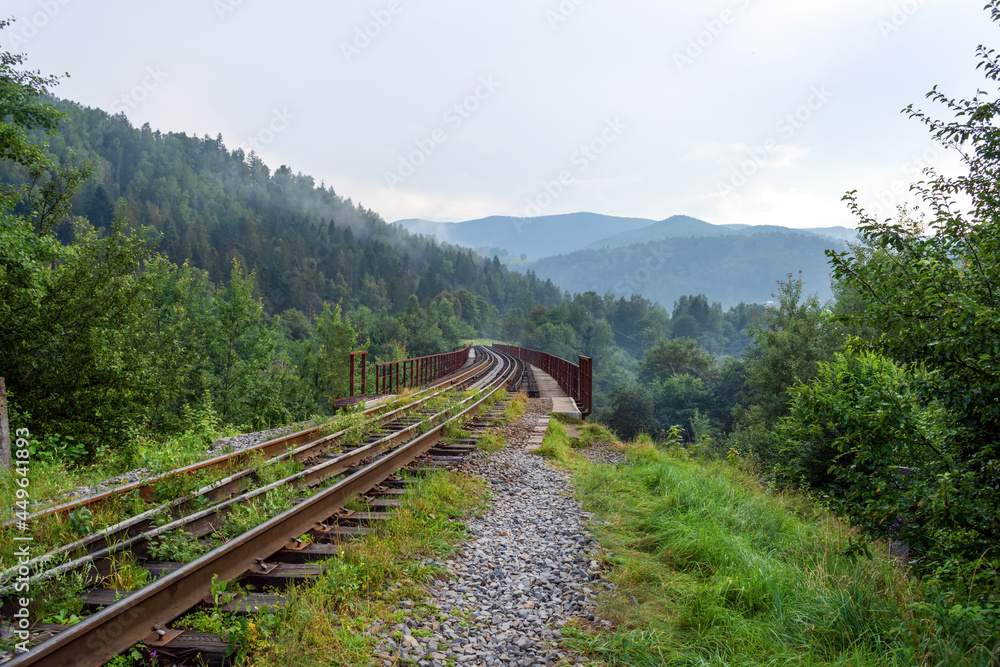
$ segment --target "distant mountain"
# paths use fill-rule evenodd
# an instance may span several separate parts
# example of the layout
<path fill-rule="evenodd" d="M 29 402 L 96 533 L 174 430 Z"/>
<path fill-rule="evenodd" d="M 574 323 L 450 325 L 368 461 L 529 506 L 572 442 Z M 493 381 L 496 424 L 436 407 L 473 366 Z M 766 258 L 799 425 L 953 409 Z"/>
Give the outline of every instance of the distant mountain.
<path fill-rule="evenodd" d="M 715 237 L 729 235 L 750 235 L 769 232 L 776 233 L 789 233 L 818 236 L 845 241 L 853 241 L 856 237 L 856 231 L 845 227 L 811 228 L 789 228 L 771 225 L 763 226 L 754 226 L 738 224 L 715 225 L 689 216 L 677 215 L 636 230 L 614 234 L 586 246 L 591 249 L 623 247 L 635 244 L 660 241 L 670 238 L 695 237 Z"/>
<path fill-rule="evenodd" d="M 786 233 L 847 241 L 855 241 L 856 231 L 843 227 L 793 229 L 777 226 L 753 226 L 742 224 L 715 225 L 689 216 L 676 215 L 661 221 L 639 218 L 623 218 L 590 213 L 569 214 L 528 218 L 497 216 L 456 223 L 440 223 L 417 219 L 400 220 L 395 223 L 413 233 L 433 236 L 442 241 L 474 249 L 487 256 L 498 255 L 507 263 L 514 266 L 548 257 L 567 254 L 584 249 L 617 248 L 642 243 L 656 242 L 672 238 L 702 238 L 735 235 L 748 236 L 761 233 Z"/>
<path fill-rule="evenodd" d="M 856 242 L 858 239 L 857 231 L 849 228 L 837 226 L 838 227 L 812 228 L 807 228 L 803 230 L 819 235 L 833 238 L 852 243 Z"/>
<path fill-rule="evenodd" d="M 593 242 L 614 234 L 633 231 L 656 223 L 650 219 L 616 217 L 590 213 L 574 213 L 533 218 L 520 218 L 500 216 L 455 223 L 438 223 L 417 219 L 400 220 L 395 223 L 413 233 L 434 236 L 442 241 L 483 251 L 486 254 L 499 254 L 502 249 L 513 257 L 534 260 L 554 254 L 572 252 L 586 247 Z"/>
<path fill-rule="evenodd" d="M 738 231 L 723 236 L 679 237 L 621 247 L 582 250 L 529 263 L 510 263 L 519 270 L 533 270 L 540 279 L 548 278 L 565 290 L 576 293 L 593 290 L 602 295 L 609 291 L 620 296 L 638 294 L 659 302 L 669 309 L 683 295 L 702 293 L 728 307 L 744 302 L 766 302 L 776 290 L 776 281 L 785 279 L 788 273 L 798 274 L 801 269 L 807 292 L 815 294 L 823 301 L 832 297 L 830 271 L 824 252 L 827 248 L 843 250 L 846 242 L 815 234 L 767 231 L 744 234 Z"/>

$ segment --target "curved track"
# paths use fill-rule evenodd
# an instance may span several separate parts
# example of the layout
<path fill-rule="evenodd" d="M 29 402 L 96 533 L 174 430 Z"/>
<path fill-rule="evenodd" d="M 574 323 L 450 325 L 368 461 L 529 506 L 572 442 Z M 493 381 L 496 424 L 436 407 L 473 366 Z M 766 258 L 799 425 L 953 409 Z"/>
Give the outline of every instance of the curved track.
<path fill-rule="evenodd" d="M 334 523 L 348 501 L 385 482 L 438 444 L 447 425 L 475 416 L 500 388 L 518 386 L 525 369 L 514 357 L 480 346 L 476 356 L 485 359 L 445 382 L 450 386 L 461 382 L 479 391 L 433 414 L 426 414 L 388 435 L 375 437 L 353 449 L 326 458 L 296 474 L 162 526 L 139 532 L 110 547 L 105 546 L 39 576 L 86 570 L 94 580 L 107 575 L 113 555 L 127 548 L 137 560 L 143 559 L 149 539 L 180 528 L 194 535 L 208 535 L 233 506 L 248 502 L 282 485 L 301 490 L 332 484 L 298 500 L 296 505 L 187 564 L 169 564 L 161 578 L 90 616 L 4 664 L 10 667 L 26 665 L 79 666 L 100 665 L 140 641 L 153 646 L 162 640 L 166 625 L 203 601 L 216 577 L 226 582 L 247 575 L 273 575 L 283 564 L 267 562 L 297 549 L 297 537 L 319 528 L 329 530 L 327 522 Z M 303 444 L 281 456 L 303 456 L 325 438 L 334 438 L 335 434 Z M 286 445 L 300 433 L 285 438 Z"/>
<path fill-rule="evenodd" d="M 153 500 L 157 486 L 172 479 L 205 470 L 223 468 L 233 469 L 241 467 L 252 457 L 258 453 L 272 458 L 284 452 L 291 446 L 297 446 L 307 443 L 314 443 L 321 427 L 313 427 L 276 438 L 246 449 L 229 453 L 176 469 L 149 479 L 117 487 L 113 489 L 38 510 L 23 520 L 30 522 L 53 514 L 65 515 L 82 508 L 90 508 L 136 490 L 145 500 Z M 432 397 L 435 391 L 464 384 L 486 372 L 490 363 L 488 359 L 429 385 L 421 393 Z M 367 415 L 377 415 L 385 413 L 389 417 L 396 416 L 408 407 L 393 410 L 393 402 L 378 404 L 361 412 Z M 333 434 L 332 439 L 343 434 Z"/>

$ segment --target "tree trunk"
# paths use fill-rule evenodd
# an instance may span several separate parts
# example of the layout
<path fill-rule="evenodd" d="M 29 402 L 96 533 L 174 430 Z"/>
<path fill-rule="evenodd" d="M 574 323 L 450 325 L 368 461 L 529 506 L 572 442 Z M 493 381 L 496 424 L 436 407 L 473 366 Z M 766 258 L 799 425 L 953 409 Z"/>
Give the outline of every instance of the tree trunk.
<path fill-rule="evenodd" d="M 12 469 L 11 447 L 5 379 L 0 375 L 0 466 L 8 470 Z"/>

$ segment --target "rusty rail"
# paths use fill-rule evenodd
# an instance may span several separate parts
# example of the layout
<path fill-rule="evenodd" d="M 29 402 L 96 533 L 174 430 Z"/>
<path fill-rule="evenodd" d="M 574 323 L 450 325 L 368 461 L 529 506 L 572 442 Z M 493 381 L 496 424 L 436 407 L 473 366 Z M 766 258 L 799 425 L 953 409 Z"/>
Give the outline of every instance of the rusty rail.
<path fill-rule="evenodd" d="M 416 358 L 380 363 L 375 366 L 375 391 L 383 395 L 396 392 L 403 387 L 413 388 L 425 385 L 447 375 L 457 372 L 468 362 L 471 345 L 461 350 Z"/>
<path fill-rule="evenodd" d="M 31 521 L 53 514 L 66 514 L 76 509 L 97 504 L 136 490 L 143 499 L 150 502 L 154 500 L 156 485 L 170 478 L 175 478 L 206 469 L 229 468 L 235 470 L 242 468 L 255 453 L 262 453 L 268 458 L 273 458 L 293 447 L 297 447 L 314 440 L 320 427 L 313 426 L 300 431 L 281 436 L 243 450 L 231 452 L 185 466 L 148 479 L 134 482 L 89 496 L 72 500 L 36 510 L 26 520 Z M 375 414 L 386 410 L 387 405 L 381 404 L 365 410 L 363 414 Z M 14 520 L 0 524 L 4 528 L 14 525 Z M 432 382 L 452 373 L 445 373 L 427 382 Z M 466 373 L 460 378 L 447 380 L 451 383 L 466 378 Z M 468 347 L 465 352 L 468 359 Z M 464 367 L 464 362 L 457 367 Z"/>
<path fill-rule="evenodd" d="M 591 358 L 580 355 L 578 365 L 558 357 L 541 351 L 495 343 L 492 348 L 516 357 L 521 360 L 537 367 L 554 378 L 562 390 L 575 401 L 583 417 L 589 416 L 593 410 L 592 384 L 593 380 L 593 362 Z"/>
<path fill-rule="evenodd" d="M 35 646 L 27 653 L 17 655 L 7 663 L 12 667 L 31 665 L 62 667 L 73 665 L 84 667 L 101 664 L 138 641 L 158 641 L 158 630 L 203 600 L 216 578 L 231 580 L 264 564 L 263 559 L 281 550 L 290 539 L 303 534 L 333 514 L 350 499 L 384 480 L 431 449 L 442 437 L 447 426 L 464 417 L 476 415 L 491 396 L 513 378 L 516 369 L 512 359 L 509 363 L 500 355 L 490 352 L 497 365 L 488 385 L 490 390 L 482 394 L 468 397 L 460 403 L 466 407 L 462 413 L 448 418 L 449 411 L 438 412 L 439 422 L 409 442 L 381 455 L 369 464 L 258 526 L 60 632 L 54 637 Z M 405 430 L 412 433 L 418 428 L 415 423 Z"/>

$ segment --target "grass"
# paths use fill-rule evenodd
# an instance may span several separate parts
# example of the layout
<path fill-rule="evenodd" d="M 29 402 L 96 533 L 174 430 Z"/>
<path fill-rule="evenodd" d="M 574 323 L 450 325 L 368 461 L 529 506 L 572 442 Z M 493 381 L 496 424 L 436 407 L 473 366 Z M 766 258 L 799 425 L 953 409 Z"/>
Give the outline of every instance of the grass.
<path fill-rule="evenodd" d="M 596 444 L 612 444 L 617 442 L 617 438 L 605 427 L 598 423 L 586 423 L 580 429 L 580 436 L 578 440 L 578 446 L 582 448 L 586 448 Z"/>
<path fill-rule="evenodd" d="M 341 411 L 320 428 L 319 435 L 324 436 L 331 435 L 342 431 L 346 431 L 341 440 L 341 444 L 347 446 L 354 446 L 358 445 L 371 435 L 378 431 L 381 426 L 381 415 L 368 416 L 361 412 Z"/>
<path fill-rule="evenodd" d="M 121 550 L 111 555 L 111 572 L 101 583 L 103 588 L 125 591 L 138 590 L 150 582 L 150 573 L 139 565 L 131 552 Z"/>
<path fill-rule="evenodd" d="M 114 497 L 88 508 L 79 509 L 68 515 L 51 515 L 32 520 L 29 525 L 33 537 L 32 554 L 39 555 L 116 524 L 124 518 L 142 513 L 158 505 L 192 493 L 232 474 L 228 467 L 195 471 L 185 475 L 162 480 L 156 486 L 153 503 L 144 502 L 136 491 Z M 246 463 L 247 467 L 257 467 L 258 485 L 265 485 L 291 475 L 302 470 L 302 465 L 294 460 L 276 462 L 262 454 L 256 452 Z M 32 493 L 43 493 L 56 489 L 64 489 L 70 484 L 80 480 L 77 474 L 68 473 L 60 466 L 47 465 L 41 467 L 41 472 L 32 471 Z M 0 530 L 0 572 L 18 562 L 15 552 L 17 544 L 13 538 L 21 534 L 16 526 Z M 186 445 L 189 451 L 171 456 L 169 465 L 183 465 L 187 459 L 202 460 L 194 455 L 195 450 L 204 455 L 205 442 L 192 443 L 189 439 Z M 15 490 L 6 488 L 7 477 L 0 476 L 0 498 L 14 497 Z M 186 446 L 178 441 L 177 447 Z"/>
<path fill-rule="evenodd" d="M 464 429 L 469 422 L 471 418 L 462 418 L 446 424 L 442 432 L 442 436 L 445 441 L 453 441 L 472 437 L 476 438 L 476 446 L 479 451 L 488 453 L 502 450 L 506 444 L 506 440 L 499 431 L 498 426 L 508 423 L 521 417 L 525 411 L 528 400 L 527 394 L 523 392 L 511 398 L 496 426 L 474 434 Z M 508 400 L 508 394 L 503 388 L 491 394 L 480 409 L 479 414 L 484 414 L 490 411 L 496 403 Z M 480 397 L 481 391 L 465 392 L 465 397 L 473 397 L 473 402 Z"/>
<path fill-rule="evenodd" d="M 209 547 L 201 543 L 191 534 L 181 529 L 176 529 L 151 540 L 149 546 L 149 556 L 151 560 L 169 562 L 188 563 L 193 561 L 208 552 Z"/>
<path fill-rule="evenodd" d="M 231 508 L 216 536 L 222 539 L 232 539 L 252 529 L 293 506 L 293 502 L 297 494 L 297 490 L 293 487 L 285 485 L 273 489 L 256 497 L 249 502 L 236 505 Z"/>
<path fill-rule="evenodd" d="M 66 516 L 52 515 L 30 521 L 29 529 L 32 537 L 31 552 L 33 557 L 120 522 L 123 517 L 135 515 L 154 506 L 144 502 L 137 493 L 131 492 L 120 497 L 116 497 L 98 505 L 93 509 L 80 509 Z M 18 558 L 15 552 L 19 545 L 15 538 L 24 534 L 15 525 L 5 529 L 0 529 L 0 571 L 5 570 L 17 563 Z"/>
<path fill-rule="evenodd" d="M 343 545 L 337 557 L 328 561 L 322 575 L 305 584 L 285 590 L 286 606 L 248 616 L 224 613 L 217 607 L 239 590 L 224 582 L 214 582 L 212 592 L 217 606 L 187 615 L 171 624 L 177 627 L 220 634 L 239 647 L 230 664 L 247 667 L 338 665 L 370 665 L 379 639 L 374 629 L 398 623 L 403 618 L 400 601 L 423 599 L 423 586 L 440 570 L 430 559 L 440 560 L 451 554 L 466 535 L 464 525 L 455 519 L 484 510 L 488 499 L 487 483 L 455 473 L 441 471 L 417 480 L 417 484 L 387 521 L 378 523 L 375 531 L 362 538 Z M 156 663 L 143 648 L 119 656 L 110 664 L 116 667 L 134 667 Z M 417 608 L 416 613 L 430 614 L 433 610 Z M 69 609 L 58 613 L 65 615 L 79 610 Z"/>
<path fill-rule="evenodd" d="M 136 467 L 147 468 L 151 474 L 158 474 L 205 459 L 206 448 L 217 438 L 236 434 L 234 430 L 221 428 L 215 418 L 199 414 L 193 425 L 180 435 L 162 440 L 140 439 L 131 452 L 118 457 L 104 457 L 90 465 L 69 469 L 60 461 L 52 461 L 39 458 L 30 461 L 30 513 L 63 501 L 67 494 L 76 492 L 79 487 L 94 485 Z M 150 509 L 153 505 L 143 502 L 134 492 L 104 503 L 92 510 L 81 511 L 71 517 L 53 516 L 32 520 L 29 529 L 34 539 L 32 553 L 37 555 L 119 522 L 125 517 Z M 157 489 L 157 503 L 171 500 L 232 473 L 220 469 L 169 481 Z M 16 508 L 18 487 L 15 478 L 6 471 L 0 470 L 0 508 Z M 13 552 L 13 536 L 21 534 L 16 528 L 0 531 L 0 571 L 16 562 Z M 6 512 L 4 520 L 14 517 L 13 512 Z"/>
<path fill-rule="evenodd" d="M 506 443 L 506 439 L 501 435 L 494 431 L 489 431 L 479 435 L 476 441 L 476 448 L 480 451 L 489 453 L 499 451 L 503 449 Z"/>
<path fill-rule="evenodd" d="M 485 483 L 453 473 L 438 472 L 422 480 L 388 521 L 364 538 L 345 544 L 338 557 L 330 562 L 324 574 L 313 582 L 289 591 L 291 602 L 277 613 L 275 621 L 264 618 L 258 626 L 267 625 L 272 631 L 258 642 L 257 650 L 250 655 L 247 664 L 257 667 L 284 666 L 314 666 L 318 664 L 370 665 L 378 636 L 370 630 L 373 624 L 391 625 L 401 620 L 399 601 L 423 599 L 422 587 L 437 571 L 426 559 L 446 557 L 465 536 L 464 526 L 454 519 L 484 508 L 487 497 Z"/>
<path fill-rule="evenodd" d="M 524 414 L 530 399 L 527 393 L 522 391 L 515 395 L 505 409 L 503 415 L 503 423 L 510 423 L 519 420 Z M 505 397 L 506 393 L 501 390 Z"/>
<path fill-rule="evenodd" d="M 595 513 L 595 535 L 606 551 L 607 575 L 616 588 L 602 596 L 600 614 L 615 624 L 615 631 L 595 631 L 579 626 L 566 633 L 568 645 L 610 665 L 839 665 L 893 667 L 996 664 L 987 651 L 949 650 L 934 642 L 934 621 L 923 609 L 919 585 L 900 572 L 881 549 L 871 560 L 846 556 L 857 539 L 850 528 L 803 496 L 775 495 L 762 488 L 755 478 L 729 463 L 688 460 L 660 449 L 648 438 L 623 446 L 630 464 L 617 467 L 591 464 L 573 450 L 575 443 L 561 422 L 553 419 L 540 452 L 572 471 L 575 490 L 586 509 Z M 580 435 L 594 441 L 609 436 L 601 427 L 588 425 Z"/>
<path fill-rule="evenodd" d="M 586 459 L 574 452 L 574 440 L 569 434 L 564 424 L 558 420 L 551 420 L 542 444 L 536 453 L 556 461 L 564 465 L 575 466 L 582 466 L 586 464 Z"/>

